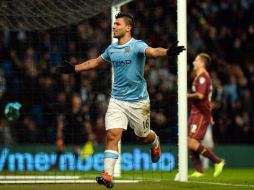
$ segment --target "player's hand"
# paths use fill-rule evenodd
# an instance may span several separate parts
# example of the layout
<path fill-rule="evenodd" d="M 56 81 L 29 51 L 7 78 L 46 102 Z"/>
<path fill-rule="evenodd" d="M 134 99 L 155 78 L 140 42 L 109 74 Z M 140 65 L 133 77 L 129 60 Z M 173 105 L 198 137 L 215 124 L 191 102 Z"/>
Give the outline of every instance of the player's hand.
<path fill-rule="evenodd" d="M 176 56 L 178 55 L 183 51 L 187 49 L 183 46 L 177 46 L 179 41 L 177 41 L 173 43 L 174 44 L 170 46 L 167 51 L 167 55 L 170 56 Z"/>
<path fill-rule="evenodd" d="M 73 65 L 69 62 L 65 60 L 63 65 L 59 66 L 56 67 L 56 72 L 65 74 L 69 74 L 77 72 L 75 70 L 75 66 Z"/>

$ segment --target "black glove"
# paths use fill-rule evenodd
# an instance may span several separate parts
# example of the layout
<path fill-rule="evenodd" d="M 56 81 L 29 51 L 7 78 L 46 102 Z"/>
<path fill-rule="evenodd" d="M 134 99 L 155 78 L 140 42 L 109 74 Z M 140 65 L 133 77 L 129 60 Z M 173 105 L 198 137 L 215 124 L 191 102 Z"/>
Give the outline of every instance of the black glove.
<path fill-rule="evenodd" d="M 56 68 L 56 72 L 62 73 L 65 74 L 69 74 L 77 72 L 75 70 L 75 66 L 73 65 L 69 62 L 65 60 L 64 59 L 64 64 L 60 66 L 57 66 Z"/>
<path fill-rule="evenodd" d="M 174 44 L 170 46 L 167 51 L 167 55 L 170 56 L 175 56 L 179 55 L 182 51 L 186 50 L 184 46 L 177 46 L 178 42 L 177 40 L 176 42 L 172 43 Z"/>

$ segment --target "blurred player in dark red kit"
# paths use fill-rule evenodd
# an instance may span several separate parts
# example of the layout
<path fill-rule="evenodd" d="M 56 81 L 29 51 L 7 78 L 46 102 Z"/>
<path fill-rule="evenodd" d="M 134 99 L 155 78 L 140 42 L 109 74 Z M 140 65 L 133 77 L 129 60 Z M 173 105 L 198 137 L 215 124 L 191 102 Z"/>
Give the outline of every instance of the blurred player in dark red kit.
<path fill-rule="evenodd" d="M 190 116 L 188 122 L 188 147 L 192 160 L 194 166 L 196 171 L 188 177 L 200 177 L 204 176 L 204 170 L 201 163 L 200 159 L 200 155 L 208 158 L 214 163 L 215 167 L 214 174 L 214 178 L 221 174 L 222 171 L 225 164 L 225 161 L 217 156 L 211 151 L 200 143 L 204 137 L 209 124 L 212 122 L 212 110 L 211 106 L 212 88 L 212 82 L 209 73 L 207 72 L 207 68 L 211 62 L 211 58 L 208 54 L 204 53 L 198 54 L 193 62 L 193 70 L 195 74 L 195 77 L 192 84 L 192 93 L 188 93 L 187 97 L 190 102 L 191 100 L 191 109 Z"/>

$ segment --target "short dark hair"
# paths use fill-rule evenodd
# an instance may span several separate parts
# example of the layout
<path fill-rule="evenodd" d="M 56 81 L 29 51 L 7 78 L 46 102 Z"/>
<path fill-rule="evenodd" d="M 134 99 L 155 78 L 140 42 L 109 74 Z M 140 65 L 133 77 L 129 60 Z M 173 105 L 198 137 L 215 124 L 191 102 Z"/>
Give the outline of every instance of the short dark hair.
<path fill-rule="evenodd" d="M 199 53 L 198 55 L 202 60 L 205 64 L 206 68 L 208 68 L 211 64 L 212 59 L 211 59 L 210 55 L 209 55 L 206 53 Z"/>
<path fill-rule="evenodd" d="M 135 26 L 134 17 L 128 13 L 122 12 L 120 12 L 115 15 L 115 19 L 121 18 L 125 18 L 124 19 L 127 25 L 130 25 L 132 28 L 132 30 Z"/>

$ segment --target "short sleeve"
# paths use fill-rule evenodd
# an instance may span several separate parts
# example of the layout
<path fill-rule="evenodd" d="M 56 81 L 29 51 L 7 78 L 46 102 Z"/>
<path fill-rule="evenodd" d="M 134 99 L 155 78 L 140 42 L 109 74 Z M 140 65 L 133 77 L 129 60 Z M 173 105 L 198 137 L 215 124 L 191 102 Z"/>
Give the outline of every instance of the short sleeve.
<path fill-rule="evenodd" d="M 101 56 L 105 61 L 110 63 L 111 62 L 109 54 L 109 48 L 111 47 L 108 47 L 101 55 Z"/>
<path fill-rule="evenodd" d="M 209 85 L 210 85 L 209 82 L 208 78 L 204 77 L 205 76 L 201 76 L 199 77 L 197 82 L 198 82 L 197 90 L 196 91 L 202 94 L 205 94 Z"/>
<path fill-rule="evenodd" d="M 136 42 L 135 47 L 135 48 L 137 52 L 137 54 L 144 55 L 145 55 L 145 49 L 148 48 L 148 45 L 143 41 L 140 40 Z"/>

